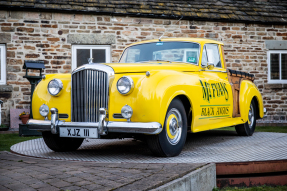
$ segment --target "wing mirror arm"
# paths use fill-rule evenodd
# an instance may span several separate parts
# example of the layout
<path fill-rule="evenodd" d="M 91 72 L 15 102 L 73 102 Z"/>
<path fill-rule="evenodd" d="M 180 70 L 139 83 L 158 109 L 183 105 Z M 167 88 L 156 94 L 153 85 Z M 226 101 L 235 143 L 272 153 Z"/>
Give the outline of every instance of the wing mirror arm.
<path fill-rule="evenodd" d="M 202 68 L 204 71 L 207 67 L 208 70 L 213 70 L 215 66 L 214 65 L 213 63 L 207 63 L 207 65 L 206 66 L 202 66 Z"/>

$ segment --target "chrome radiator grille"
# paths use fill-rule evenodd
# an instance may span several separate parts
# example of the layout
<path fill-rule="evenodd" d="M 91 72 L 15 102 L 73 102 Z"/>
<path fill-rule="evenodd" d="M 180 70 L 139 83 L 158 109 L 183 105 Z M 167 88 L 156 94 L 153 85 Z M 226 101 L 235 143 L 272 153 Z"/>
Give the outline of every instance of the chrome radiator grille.
<path fill-rule="evenodd" d="M 106 72 L 95 70 L 89 69 L 85 69 L 72 74 L 72 115 L 72 122 L 98 122 L 99 112 L 99 108 L 108 108 L 108 77 Z"/>

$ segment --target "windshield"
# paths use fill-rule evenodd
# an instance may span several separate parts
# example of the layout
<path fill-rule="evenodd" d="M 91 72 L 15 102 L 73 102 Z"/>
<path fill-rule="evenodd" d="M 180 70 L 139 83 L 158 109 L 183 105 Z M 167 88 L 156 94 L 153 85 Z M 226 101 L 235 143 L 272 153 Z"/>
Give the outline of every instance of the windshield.
<path fill-rule="evenodd" d="M 184 62 L 194 64 L 198 64 L 199 54 L 199 44 L 188 42 L 165 42 L 162 41 L 158 42 L 148 43 L 136 45 L 127 48 L 124 52 L 120 60 L 120 63 L 135 63 L 140 62 L 157 61 L 180 62 Z"/>

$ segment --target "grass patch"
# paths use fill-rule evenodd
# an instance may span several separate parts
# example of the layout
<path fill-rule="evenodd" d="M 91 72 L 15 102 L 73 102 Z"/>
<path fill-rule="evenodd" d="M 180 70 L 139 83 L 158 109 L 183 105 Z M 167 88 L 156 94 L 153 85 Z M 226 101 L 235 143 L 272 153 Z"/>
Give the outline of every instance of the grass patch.
<path fill-rule="evenodd" d="M 256 132 L 272 132 L 283 133 L 287 133 L 287 127 L 285 126 L 256 126 L 255 131 Z M 219 130 L 234 131 L 235 131 L 235 127 L 223 127 L 225 128 L 216 129 Z"/>
<path fill-rule="evenodd" d="M 233 187 L 234 188 L 229 187 L 220 189 L 217 188 L 212 190 L 216 191 L 238 191 L 236 190 L 241 191 L 285 191 L 287 190 L 287 186 L 278 186 L 274 187 L 268 186 L 260 186 L 256 187 L 251 187 L 247 188 L 241 187 L 243 188 Z"/>
<path fill-rule="evenodd" d="M 0 126 L 0 131 L 5 131 L 9 129 L 6 125 L 2 124 Z"/>
<path fill-rule="evenodd" d="M 0 151 L 10 151 L 10 147 L 15 144 L 21 142 L 34 139 L 39 138 L 40 138 L 39 136 L 27 137 L 19 137 L 19 134 L 18 133 L 14 133 L 12 134 L 0 134 Z"/>

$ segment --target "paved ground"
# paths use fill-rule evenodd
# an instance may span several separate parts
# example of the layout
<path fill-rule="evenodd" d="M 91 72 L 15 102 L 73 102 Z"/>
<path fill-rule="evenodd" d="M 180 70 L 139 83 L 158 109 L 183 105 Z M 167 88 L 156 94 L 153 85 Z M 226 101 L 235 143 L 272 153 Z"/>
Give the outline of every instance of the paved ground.
<path fill-rule="evenodd" d="M 28 141 L 17 144 L 10 148 L 13 152 L 29 156 L 54 159 L 103 162 L 112 162 L 153 163 L 196 163 L 229 162 L 257 161 L 272 160 L 282 160 L 287 159 L 287 133 L 281 133 L 255 132 L 251 137 L 242 136 L 238 136 L 236 132 L 230 131 L 209 131 L 205 132 L 193 134 L 188 134 L 186 143 L 180 155 L 176 157 L 169 157 L 165 158 L 161 157 L 154 157 L 144 142 L 139 141 L 135 141 L 132 139 L 125 139 L 121 140 L 117 139 L 113 140 L 95 139 L 86 139 L 78 151 L 61 153 L 51 151 L 45 144 L 42 138 Z"/>
<path fill-rule="evenodd" d="M 79 150 L 74 152 L 56 153 L 47 148 L 42 139 L 38 139 L 19 143 L 11 147 L 12 151 L 26 156 L 22 156 L 6 152 L 0 152 L 0 190 L 91 190 L 148 190 L 156 188 L 173 180 L 179 178 L 192 171 L 211 162 L 257 161 L 270 160 L 278 160 L 287 159 L 287 134 L 281 133 L 269 133 L 257 132 L 251 137 L 243 137 L 237 136 L 235 132 L 227 131 L 209 131 L 204 133 L 190 134 L 189 133 L 186 144 L 182 152 L 179 156 L 170 158 L 154 157 L 148 149 L 145 143 L 140 141 L 133 141 L 132 139 L 116 140 L 94 140 L 89 139 L 85 141 Z"/>
<path fill-rule="evenodd" d="M 0 152 L 0 191 L 10 190 L 22 190 L 20 191 L 37 190 L 43 191 L 60 190 L 114 190 L 118 191 L 139 190 L 149 190 L 160 186 L 173 180 L 183 176 L 188 173 L 206 164 L 189 164 L 183 163 L 179 164 L 175 163 L 170 164 L 124 163 L 105 163 L 89 162 L 69 161 L 45 159 L 40 159 L 16 155 L 9 152 Z"/>

